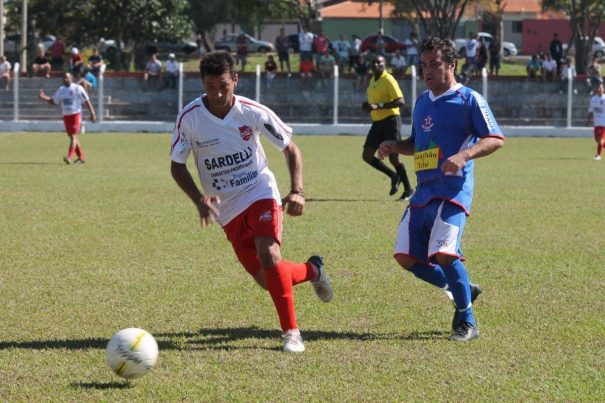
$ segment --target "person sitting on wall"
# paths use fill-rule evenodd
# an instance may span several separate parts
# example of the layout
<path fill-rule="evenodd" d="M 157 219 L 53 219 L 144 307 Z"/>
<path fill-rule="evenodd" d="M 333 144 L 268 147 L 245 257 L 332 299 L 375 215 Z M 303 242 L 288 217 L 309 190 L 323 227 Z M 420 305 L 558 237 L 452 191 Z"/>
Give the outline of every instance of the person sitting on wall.
<path fill-rule="evenodd" d="M 527 63 L 526 66 L 526 70 L 528 78 L 533 79 L 537 79 L 541 71 L 541 66 L 537 56 L 535 53 Z"/>

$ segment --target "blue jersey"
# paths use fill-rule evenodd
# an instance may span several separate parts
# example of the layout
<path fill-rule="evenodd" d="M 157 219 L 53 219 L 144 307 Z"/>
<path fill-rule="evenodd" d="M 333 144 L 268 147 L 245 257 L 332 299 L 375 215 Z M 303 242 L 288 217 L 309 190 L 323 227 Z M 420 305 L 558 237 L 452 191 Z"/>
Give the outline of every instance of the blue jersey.
<path fill-rule="evenodd" d="M 445 199 L 464 208 L 466 215 L 470 214 L 474 187 L 473 160 L 468 161 L 458 173 L 445 175 L 441 170 L 442 165 L 448 158 L 477 143 L 481 138 L 490 137 L 504 138 L 502 133 L 485 99 L 478 93 L 467 87 L 458 84 L 441 95 L 436 97 L 429 91 L 425 91 L 417 100 L 414 108 L 411 138 L 415 144 L 414 167 L 417 177 L 417 188 L 410 202 L 410 207 L 422 207 L 434 199 Z"/>

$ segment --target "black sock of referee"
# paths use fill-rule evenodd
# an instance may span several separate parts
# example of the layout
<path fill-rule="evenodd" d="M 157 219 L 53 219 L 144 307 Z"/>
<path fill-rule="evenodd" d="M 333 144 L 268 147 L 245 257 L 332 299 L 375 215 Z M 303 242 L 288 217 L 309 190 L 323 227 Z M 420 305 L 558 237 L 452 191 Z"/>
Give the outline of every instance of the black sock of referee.
<path fill-rule="evenodd" d="M 382 172 L 390 178 L 393 178 L 396 174 L 396 172 L 390 169 L 381 161 L 377 158 L 373 157 L 372 161 L 369 164 L 376 169 Z"/>
<path fill-rule="evenodd" d="M 401 180 L 402 184 L 404 185 L 404 189 L 406 192 L 410 190 L 412 190 L 411 184 L 410 183 L 404 166 L 403 163 L 399 163 L 401 164 L 395 166 L 397 173 L 397 174 Z"/>

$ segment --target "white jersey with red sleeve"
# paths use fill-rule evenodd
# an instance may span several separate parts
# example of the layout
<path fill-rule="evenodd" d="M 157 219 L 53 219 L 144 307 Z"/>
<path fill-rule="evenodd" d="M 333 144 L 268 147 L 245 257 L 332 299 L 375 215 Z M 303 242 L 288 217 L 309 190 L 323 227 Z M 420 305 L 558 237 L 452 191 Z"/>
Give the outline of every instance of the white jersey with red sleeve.
<path fill-rule="evenodd" d="M 202 101 L 203 95 L 186 106 L 178 115 L 172 138 L 171 155 L 172 161 L 184 164 L 192 152 L 205 195 L 218 195 L 222 202 L 217 206 L 220 213 L 218 221 L 223 227 L 254 202 L 263 199 L 274 199 L 281 204 L 281 200 L 274 175 L 269 169 L 265 153 L 260 141 L 261 132 L 277 148 L 282 152 L 288 145 L 292 136 L 292 129 L 286 125 L 268 108 L 245 97 L 235 96 L 235 102 L 229 113 L 222 119 L 210 113 Z"/>
<path fill-rule="evenodd" d="M 73 115 L 82 111 L 82 104 L 89 99 L 88 95 L 84 88 L 77 84 L 73 83 L 69 86 L 62 86 L 56 91 L 52 97 L 53 102 L 56 104 L 60 104 L 62 108 L 62 113 L 64 116 Z"/>
<path fill-rule="evenodd" d="M 605 95 L 600 96 L 594 95 L 590 100 L 588 112 L 593 113 L 594 121 L 594 126 L 605 126 Z"/>

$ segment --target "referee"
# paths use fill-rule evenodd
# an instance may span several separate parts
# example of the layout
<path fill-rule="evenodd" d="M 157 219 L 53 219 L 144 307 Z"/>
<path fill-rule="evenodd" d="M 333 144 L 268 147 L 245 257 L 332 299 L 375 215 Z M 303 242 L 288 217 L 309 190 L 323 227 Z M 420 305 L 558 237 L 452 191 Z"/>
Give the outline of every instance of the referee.
<path fill-rule="evenodd" d="M 404 166 L 401 162 L 397 153 L 389 155 L 389 160 L 395 169 L 394 171 L 388 167 L 374 155 L 382 142 L 388 140 L 401 141 L 401 121 L 399 108 L 404 106 L 403 94 L 396 80 L 386 71 L 385 59 L 382 55 L 378 55 L 373 59 L 372 68 L 374 73 L 367 89 L 368 101 L 362 104 L 362 109 L 370 114 L 373 121 L 365 142 L 362 156 L 364 161 L 391 178 L 391 188 L 389 194 L 394 195 L 398 190 L 400 184 L 404 184 L 404 191 L 399 200 L 408 201 L 414 192 L 411 186 Z"/>

